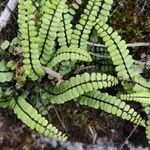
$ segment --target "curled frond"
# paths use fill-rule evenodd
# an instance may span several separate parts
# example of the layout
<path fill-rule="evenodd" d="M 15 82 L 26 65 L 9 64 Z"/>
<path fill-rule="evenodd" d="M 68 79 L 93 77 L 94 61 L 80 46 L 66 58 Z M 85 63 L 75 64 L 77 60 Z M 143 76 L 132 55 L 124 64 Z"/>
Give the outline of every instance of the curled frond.
<path fill-rule="evenodd" d="M 59 63 L 64 61 L 68 61 L 68 60 L 73 62 L 76 61 L 80 61 L 78 60 L 88 62 L 92 61 L 92 59 L 90 55 L 88 54 L 89 53 L 79 48 L 73 47 L 63 47 L 59 49 L 53 56 L 53 58 L 48 65 L 48 67 L 49 67 L 53 68 L 52 67 L 57 65 Z"/>

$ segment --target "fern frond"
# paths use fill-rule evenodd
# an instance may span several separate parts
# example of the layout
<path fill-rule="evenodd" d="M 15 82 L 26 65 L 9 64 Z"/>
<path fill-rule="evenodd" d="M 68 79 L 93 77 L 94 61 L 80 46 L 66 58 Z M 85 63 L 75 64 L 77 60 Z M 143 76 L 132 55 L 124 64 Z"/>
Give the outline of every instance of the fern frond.
<path fill-rule="evenodd" d="M 68 13 L 68 11 L 69 11 L 67 6 L 66 6 L 67 8 L 65 8 L 62 14 L 62 19 L 60 23 L 58 29 L 59 27 L 58 38 L 59 46 L 68 46 L 69 48 L 70 44 L 71 36 L 73 29 L 72 31 L 71 17 Z"/>
<path fill-rule="evenodd" d="M 74 47 L 70 46 L 72 47 L 67 48 L 69 47 L 63 47 L 58 50 L 53 56 L 53 58 L 49 64 L 48 63 L 48 67 L 49 67 L 53 68 L 52 67 L 57 65 L 59 63 L 63 61 L 67 61 L 68 60 L 72 61 L 76 61 L 78 60 L 88 62 L 92 61 L 92 59 L 90 55 L 85 51 L 79 48 Z"/>
<path fill-rule="evenodd" d="M 48 122 L 45 118 L 40 115 L 42 114 L 38 114 L 37 110 L 32 107 L 29 103 L 27 103 L 23 97 L 19 97 L 18 100 L 15 101 L 15 100 L 11 103 L 14 103 L 14 105 L 13 109 L 18 118 L 28 126 L 32 129 L 34 129 L 40 133 L 46 136 L 57 139 L 58 140 L 66 141 L 67 137 L 59 131 L 52 124 L 48 124 Z"/>
<path fill-rule="evenodd" d="M 102 73 L 108 73 L 113 74 L 114 72 L 114 66 L 112 65 L 103 64 L 98 67 Z"/>
<path fill-rule="evenodd" d="M 46 5 L 46 1 L 48 0 L 40 0 L 39 5 L 40 11 L 39 12 L 41 17 L 40 19 L 40 21 L 44 13 L 44 6 Z"/>
<path fill-rule="evenodd" d="M 71 72 L 72 72 L 72 68 L 74 67 L 75 63 L 76 62 L 67 61 L 63 61 L 59 64 L 58 68 L 59 72 L 62 76 L 66 75 Z"/>
<path fill-rule="evenodd" d="M 141 76 L 139 76 L 141 75 L 137 73 L 134 78 L 134 81 L 135 85 L 133 89 L 135 92 L 148 91 L 146 92 L 150 91 L 150 82 L 149 82 Z"/>
<path fill-rule="evenodd" d="M 146 127 L 145 133 L 149 144 L 150 144 L 150 105 L 144 104 L 143 103 L 144 110 L 147 116 Z"/>
<path fill-rule="evenodd" d="M 72 16 L 74 16 L 76 12 L 74 11 L 78 10 L 83 2 L 82 0 L 73 0 L 75 1 L 70 4 L 69 5 L 69 14 Z"/>
<path fill-rule="evenodd" d="M 5 91 L 1 86 L 0 88 L 0 108 L 10 108 L 11 97 L 10 94 L 12 92 L 7 92 L 8 89 L 8 91 L 11 89 L 7 88 L 6 89 Z M 9 93 L 9 94 L 8 95 L 8 93 Z"/>
<path fill-rule="evenodd" d="M 102 3 L 102 5 L 101 5 L 99 10 L 100 10 L 98 14 L 98 18 L 104 22 L 107 22 L 108 18 L 109 17 L 111 8 L 112 8 L 113 0 L 102 0 L 101 4 Z"/>
<path fill-rule="evenodd" d="M 128 80 L 145 88 L 150 89 L 150 84 L 147 83 L 146 80 L 141 77 L 136 70 L 133 69 L 133 64 L 134 60 L 133 60 L 131 55 L 129 55 L 129 51 L 127 48 L 126 42 L 123 40 L 121 40 L 121 38 L 116 31 L 114 32 L 113 33 L 113 29 L 107 25 L 107 24 L 103 22 L 98 20 L 96 25 L 95 28 L 99 35 L 103 40 L 104 41 L 108 51 L 109 52 L 114 65 L 116 66 L 115 68 L 117 72 L 118 77 L 120 78 L 128 81 Z"/>
<path fill-rule="evenodd" d="M 48 0 L 45 4 L 43 9 L 44 13 L 42 17 L 42 22 L 41 27 L 39 31 L 38 42 L 39 43 L 40 59 L 41 63 L 45 65 L 46 64 L 47 64 L 50 59 L 52 52 L 53 54 L 54 42 L 55 40 L 57 35 L 58 29 L 59 24 L 62 19 L 62 14 L 64 9 L 66 5 L 65 4 L 66 0 L 52 0 L 51 2 Z"/>
<path fill-rule="evenodd" d="M 18 10 L 19 12 L 18 19 L 20 36 L 21 38 L 21 45 L 23 53 L 23 58 L 24 56 L 23 63 L 25 65 L 23 65 L 25 73 L 25 75 L 30 77 L 30 78 L 34 80 L 38 78 L 38 76 L 43 76 L 44 74 L 44 72 L 41 66 L 39 59 L 39 54 L 37 40 L 37 33 L 35 25 L 34 16 L 36 9 L 33 4 L 32 0 L 19 0 Z"/>
<path fill-rule="evenodd" d="M 80 103 L 78 104 L 85 105 L 86 105 L 93 108 L 98 109 L 100 108 L 102 110 L 117 116 L 121 118 L 129 121 L 139 125 L 145 126 L 145 122 L 137 112 L 132 108 L 124 102 L 122 101 L 118 98 L 114 96 L 111 96 L 106 93 L 102 93 L 98 91 L 94 91 L 92 92 L 83 94 L 83 95 L 79 97 L 76 101 Z"/>
<path fill-rule="evenodd" d="M 13 73 L 8 70 L 6 63 L 4 60 L 1 60 L 0 63 L 0 83 L 2 83 L 10 81 L 13 79 Z"/>
<path fill-rule="evenodd" d="M 133 60 L 132 60 L 131 56 L 127 55 L 129 54 L 129 50 L 128 52 L 127 47 L 125 41 L 121 40 L 121 38 L 116 31 L 114 32 L 113 33 L 113 29 L 103 22 L 101 21 L 99 21 L 95 28 L 97 31 L 99 35 L 103 40 L 105 43 L 107 47 L 108 52 L 109 52 L 112 59 L 113 63 L 116 67 L 116 71 L 118 72 L 118 77 L 120 77 L 124 79 L 128 79 L 130 78 L 130 74 L 129 70 L 133 64 Z"/>
<path fill-rule="evenodd" d="M 88 4 L 87 5 L 85 11 L 84 9 L 84 14 L 82 14 L 78 24 L 77 23 L 76 27 L 73 32 L 71 38 L 71 44 L 79 48 L 85 49 L 86 51 L 87 47 L 87 42 L 89 38 L 89 35 L 95 23 L 97 14 L 99 10 L 99 6 L 101 5 L 101 1 L 99 0 L 89 0 Z"/>
<path fill-rule="evenodd" d="M 78 23 L 80 18 L 83 13 L 83 12 L 87 5 L 89 1 L 89 0 L 84 1 L 82 0 L 75 0 L 71 1 L 67 1 L 68 3 L 69 9 L 69 13 L 72 19 L 71 24 L 72 22 L 73 28 L 74 29 L 76 24 Z"/>
<path fill-rule="evenodd" d="M 9 107 L 10 100 L 5 98 L 4 100 L 4 98 L 0 98 L 0 106 L 1 108 L 5 108 Z"/>
<path fill-rule="evenodd" d="M 113 64 L 110 55 L 109 57 L 109 53 L 106 48 L 99 47 L 93 46 L 92 45 L 90 49 L 89 47 L 89 52 L 91 55 L 94 61 L 95 62 L 100 64 L 104 64 L 111 65 Z"/>
<path fill-rule="evenodd" d="M 114 77 L 110 75 L 102 74 L 98 73 L 94 73 L 88 74 L 89 73 L 85 73 L 81 75 L 76 75 L 75 77 L 71 77 L 71 78 L 61 85 L 58 85 L 60 86 L 54 88 L 50 93 L 53 95 L 52 98 L 50 98 L 49 102 L 51 103 L 60 104 L 70 100 L 76 98 L 85 93 L 95 90 L 104 88 L 113 86 L 117 84 L 118 84 L 118 80 Z"/>
<path fill-rule="evenodd" d="M 138 93 L 124 94 L 120 94 L 119 97 L 121 100 L 128 101 L 134 101 L 145 104 L 150 104 L 150 92 L 138 92 Z"/>
<path fill-rule="evenodd" d="M 147 124 L 145 134 L 146 132 L 146 136 L 149 144 L 150 144 L 150 115 L 148 115 L 148 119 L 146 123 Z"/>

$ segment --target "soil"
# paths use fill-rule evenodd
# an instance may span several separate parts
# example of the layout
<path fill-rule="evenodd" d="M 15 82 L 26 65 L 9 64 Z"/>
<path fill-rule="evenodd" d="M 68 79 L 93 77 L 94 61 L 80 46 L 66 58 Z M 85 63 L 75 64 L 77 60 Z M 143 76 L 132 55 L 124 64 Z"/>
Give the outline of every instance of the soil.
<path fill-rule="evenodd" d="M 62 106 L 56 106 L 51 108 L 49 112 L 50 120 L 60 129 L 65 132 L 70 138 L 70 142 L 66 143 L 61 143 L 44 137 L 26 127 L 23 123 L 18 120 L 11 110 L 0 109 L 0 150 L 66 150 L 80 150 L 84 149 L 88 150 L 92 150 L 109 149 L 107 150 L 119 149 L 120 147 L 133 130 L 135 126 L 128 122 L 120 119 L 111 115 L 105 113 L 99 110 L 95 110 L 84 107 L 78 106 L 71 102 L 66 104 Z M 127 43 L 136 42 L 149 42 L 150 38 L 150 0 L 116 0 L 114 4 L 109 22 L 114 29 L 118 31 L 127 42 Z M 135 131 L 129 139 L 123 146 L 122 150 L 137 149 L 145 150 L 150 148 L 147 142 L 145 135 L 145 129 L 141 127 L 137 127 Z M 10 21 L 6 28 L 0 33 L 0 42 L 6 39 L 10 40 L 17 35 L 17 12 L 14 12 Z M 146 59 L 150 57 L 150 47 L 140 47 L 136 48 L 131 48 L 130 50 L 133 55 L 135 59 L 143 61 L 150 61 Z M 0 5 L 0 11 L 2 11 L 4 7 L 6 2 L 5 0 L 1 0 Z M 58 113 L 65 126 L 65 130 L 63 127 L 58 118 L 57 113 Z M 141 109 L 141 106 L 137 104 L 131 104 L 136 109 Z M 146 76 L 149 76 L 149 70 L 143 70 L 143 74 Z M 141 57 L 144 55 L 146 57 Z"/>

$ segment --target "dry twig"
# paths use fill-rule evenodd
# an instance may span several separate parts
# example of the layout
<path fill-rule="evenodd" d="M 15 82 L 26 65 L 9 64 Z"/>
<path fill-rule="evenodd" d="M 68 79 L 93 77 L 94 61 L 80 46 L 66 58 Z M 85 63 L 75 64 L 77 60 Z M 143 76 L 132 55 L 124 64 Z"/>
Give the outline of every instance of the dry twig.
<path fill-rule="evenodd" d="M 128 42 L 127 47 L 143 47 L 141 46 L 146 47 L 150 46 L 150 43 L 142 42 L 138 42 L 140 43 L 129 43 Z M 96 43 L 88 42 L 88 45 L 93 46 L 106 48 L 108 46 L 106 46 L 102 44 Z"/>
<path fill-rule="evenodd" d="M 59 84 L 63 82 L 64 80 L 63 81 L 61 75 L 53 70 L 50 69 L 46 67 L 43 67 L 43 69 L 45 72 L 46 73 L 51 76 L 55 77 L 57 79 L 58 83 Z"/>
<path fill-rule="evenodd" d="M 127 143 L 129 139 L 133 134 L 137 128 L 138 126 L 137 124 L 133 129 L 132 131 L 123 143 L 119 149 L 119 150 L 123 150 L 122 149 L 126 143 Z"/>

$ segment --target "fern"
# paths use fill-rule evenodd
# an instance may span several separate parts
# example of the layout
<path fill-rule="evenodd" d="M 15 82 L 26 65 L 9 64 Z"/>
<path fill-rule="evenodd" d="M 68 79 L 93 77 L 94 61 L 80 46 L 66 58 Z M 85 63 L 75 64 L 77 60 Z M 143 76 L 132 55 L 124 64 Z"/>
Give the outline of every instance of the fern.
<path fill-rule="evenodd" d="M 104 111 L 115 115 L 121 118 L 145 127 L 145 121 L 140 115 L 140 114 L 127 104 L 128 101 L 135 101 L 144 104 L 150 104 L 149 100 L 150 96 L 150 83 L 141 76 L 139 72 L 135 70 L 134 61 L 129 53 L 126 43 L 116 31 L 115 31 L 106 23 L 114 0 L 90 0 L 86 1 L 76 0 L 71 3 L 67 3 L 67 0 L 43 0 L 39 1 L 31 0 L 19 0 L 18 11 L 18 23 L 19 27 L 18 36 L 19 41 L 15 45 L 18 50 L 18 54 L 13 50 L 9 51 L 10 42 L 8 40 L 2 50 L 7 51 L 0 54 L 1 59 L 0 64 L 0 107 L 5 108 L 12 109 L 21 121 L 31 128 L 46 136 L 64 141 L 68 138 L 59 131 L 42 116 L 48 114 L 48 105 L 61 104 L 72 100 L 82 105 L 86 105 L 95 109 L 100 109 Z M 119 89 L 119 94 L 112 96 L 106 93 L 106 89 L 113 87 L 117 92 Z M 148 117 L 148 120 L 146 124 L 146 130 L 147 138 L 150 139 L 150 132 L 149 128 L 150 124 L 149 113 L 147 113 Z M 102 40 L 106 48 L 100 48 L 93 44 L 92 46 L 91 42 L 97 43 Z M 33 106 L 37 106 L 38 112 Z M 9 54 L 6 58 L 7 53 L 8 54 L 7 50 L 8 48 Z M 50 75 L 56 78 L 55 81 Z M 114 87 L 119 84 L 119 88 Z M 127 94 L 121 92 L 125 90 Z M 31 84 L 29 88 L 27 84 Z M 25 99 L 29 99 L 28 103 Z"/>
<path fill-rule="evenodd" d="M 73 29 L 72 31 L 71 17 L 68 13 L 69 11 L 67 5 L 66 8 L 64 10 L 62 14 L 62 19 L 60 23 L 58 29 L 59 27 L 58 32 L 59 30 L 58 34 L 58 38 L 59 46 L 68 46 L 69 48 L 70 44 L 71 36 Z"/>
<path fill-rule="evenodd" d="M 117 84 L 118 82 L 118 80 L 114 77 L 110 75 L 108 77 L 106 74 L 94 73 L 91 74 L 85 73 L 81 75 L 78 75 L 69 79 L 67 82 L 66 80 L 64 84 L 54 88 L 50 93 L 53 93 L 51 94 L 56 96 L 51 97 L 49 101 L 51 102 L 49 103 L 60 104 L 61 104 L 72 99 L 76 98 L 81 95 L 88 92 L 95 90 L 104 88 L 113 86 Z"/>
<path fill-rule="evenodd" d="M 84 11 L 84 13 L 81 17 L 78 24 L 77 23 L 76 28 L 73 32 L 71 40 L 71 44 L 75 46 L 83 49 L 87 49 L 87 40 L 89 39 L 89 35 L 96 19 L 97 14 L 99 9 L 98 9 L 101 3 L 99 0 L 90 0 Z"/>
<path fill-rule="evenodd" d="M 146 123 L 147 127 L 146 125 L 146 134 L 148 141 L 149 145 L 150 143 L 150 115 L 148 115 L 148 119 Z"/>
<path fill-rule="evenodd" d="M 150 92 L 138 92 L 138 93 L 124 94 L 119 95 L 120 99 L 126 101 L 134 101 L 145 104 L 150 104 Z"/>
<path fill-rule="evenodd" d="M 10 100 L 5 98 L 4 100 L 3 96 L 1 99 L 0 97 L 0 107 L 3 108 L 8 108 L 9 106 Z"/>
<path fill-rule="evenodd" d="M 80 0 L 76 0 L 70 4 L 69 7 L 69 11 L 70 15 L 74 16 L 76 12 L 75 11 L 79 9 L 81 5 L 84 1 Z"/>
<path fill-rule="evenodd" d="M 143 126 L 145 126 L 145 123 L 137 112 L 132 108 L 124 102 L 117 98 L 118 97 L 108 95 L 107 93 L 102 93 L 98 91 L 94 91 L 92 92 L 87 94 L 87 93 L 84 94 L 76 100 L 79 104 L 83 105 L 87 105 L 88 106 L 96 109 L 100 109 L 99 108 L 107 112 L 115 115 L 126 120 L 129 120 L 131 122 L 135 122 L 133 123 L 139 124 Z"/>
<path fill-rule="evenodd" d="M 100 7 L 102 8 L 99 9 L 98 18 L 104 22 L 107 22 L 111 8 L 112 8 L 113 0 L 102 0 L 102 5 Z"/>
<path fill-rule="evenodd" d="M 19 25 L 19 31 L 21 34 L 20 36 L 22 40 L 21 39 L 21 44 L 23 53 L 24 61 L 23 59 L 24 66 L 23 66 L 25 71 L 25 75 L 30 77 L 30 78 L 34 80 L 38 78 L 38 76 L 43 76 L 44 74 L 44 72 L 41 66 L 39 59 L 39 54 L 37 40 L 36 35 L 37 37 L 37 32 L 35 26 L 35 21 L 33 20 L 34 16 L 34 13 L 36 9 L 34 6 L 32 1 L 30 0 L 25 0 L 27 1 L 21 0 L 19 2 L 18 10 L 19 9 L 18 21 Z"/>
<path fill-rule="evenodd" d="M 10 81 L 13 79 L 13 73 L 9 71 L 4 60 L 3 60 L 1 61 L 0 62 L 0 83 L 2 83 Z"/>
<path fill-rule="evenodd" d="M 114 32 L 113 33 L 113 29 L 107 25 L 107 24 L 102 21 L 100 21 L 98 20 L 96 25 L 95 28 L 97 31 L 100 37 L 102 38 L 106 45 L 109 52 L 114 65 L 116 66 L 115 68 L 117 72 L 117 74 L 119 78 L 123 78 L 124 80 L 128 80 L 145 88 L 150 89 L 150 84 L 147 83 L 146 80 L 141 77 L 138 73 L 138 72 L 133 69 L 133 62 L 134 62 L 131 56 L 130 54 L 129 56 L 129 51 L 127 48 L 127 46 L 124 40 L 121 40 L 121 38 L 116 31 Z"/>
<path fill-rule="evenodd" d="M 54 57 L 50 62 L 48 65 L 50 67 L 56 66 L 56 64 L 60 63 L 60 62 L 69 60 L 74 61 L 80 60 L 83 61 L 87 62 L 92 61 L 92 59 L 90 55 L 86 52 L 80 49 L 75 47 L 71 47 L 67 48 L 68 47 L 63 47 L 57 51 L 53 56 Z"/>
<path fill-rule="evenodd" d="M 60 140 L 65 141 L 67 137 L 64 135 L 53 126 L 54 125 L 48 124 L 48 121 L 43 117 L 39 114 L 38 114 L 37 110 L 36 110 L 28 103 L 27 103 L 23 97 L 18 97 L 18 100 L 12 100 L 11 105 L 15 113 L 18 117 L 23 122 L 32 129 L 34 129 L 38 131 L 40 133 L 45 135 L 46 136 L 52 137 L 58 139 L 56 140 Z"/>
<path fill-rule="evenodd" d="M 42 22 L 41 27 L 39 31 L 39 33 L 38 40 L 39 44 L 40 60 L 43 65 L 47 64 L 50 59 L 51 54 L 53 53 L 54 43 L 55 43 L 54 40 L 56 39 L 58 28 L 59 22 L 61 21 L 62 17 L 63 9 L 65 8 L 65 4 L 66 0 L 53 0 L 50 2 L 51 1 L 46 1 L 46 2 L 43 9 L 44 11 L 44 13 L 42 17 Z"/>

